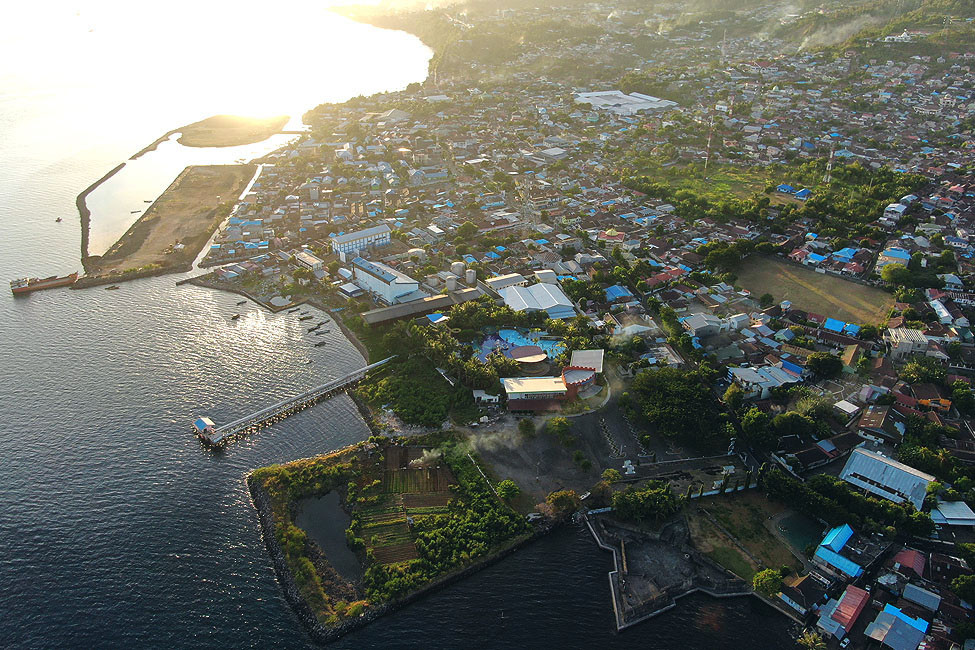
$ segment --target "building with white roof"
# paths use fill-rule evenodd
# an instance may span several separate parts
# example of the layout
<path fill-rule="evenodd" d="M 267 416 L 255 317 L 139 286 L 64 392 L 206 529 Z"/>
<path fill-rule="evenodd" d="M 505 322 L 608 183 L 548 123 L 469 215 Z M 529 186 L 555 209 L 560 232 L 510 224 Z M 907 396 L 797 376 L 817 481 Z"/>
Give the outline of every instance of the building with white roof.
<path fill-rule="evenodd" d="M 592 350 L 576 350 L 571 353 L 570 366 L 584 368 L 592 368 L 598 373 L 603 373 L 604 349 L 594 349 Z"/>
<path fill-rule="evenodd" d="M 733 367 L 728 369 L 728 378 L 742 389 L 746 398 L 765 399 L 769 397 L 770 390 L 777 387 L 798 382 L 801 378 L 786 371 L 776 366 L 765 366 L 757 368 L 745 368 Z"/>
<path fill-rule="evenodd" d="M 572 318 L 576 313 L 572 302 L 557 284 L 539 283 L 528 287 L 516 286 L 510 286 L 502 289 L 498 292 L 504 300 L 505 304 L 517 312 L 526 311 L 532 312 L 539 311 L 546 311 L 550 319 L 559 319 Z"/>
<path fill-rule="evenodd" d="M 841 473 L 840 478 L 870 493 L 897 503 L 910 502 L 918 511 L 922 508 L 928 485 L 936 478 L 909 466 L 886 457 L 878 453 L 857 448 L 852 453 Z"/>
<path fill-rule="evenodd" d="M 963 526 L 975 527 L 975 512 L 963 501 L 956 501 L 950 502 L 944 501 L 940 501 L 936 508 L 932 509 L 931 516 L 934 523 L 940 525 Z"/>
<path fill-rule="evenodd" d="M 631 116 L 644 111 L 656 112 L 672 109 L 678 106 L 676 102 L 634 92 L 629 95 L 617 90 L 579 93 L 575 97 L 575 102 L 587 104 L 597 110 L 606 110 L 620 116 Z"/>
<path fill-rule="evenodd" d="M 324 261 L 307 251 L 302 251 L 297 253 L 294 257 L 295 262 L 299 267 L 307 269 L 314 272 L 323 270 L 324 266 Z"/>
<path fill-rule="evenodd" d="M 518 273 L 510 273 L 503 275 L 497 276 L 486 279 L 484 283 L 493 290 L 498 292 L 505 288 L 518 285 L 523 286 L 527 284 L 527 279 L 522 275 Z"/>
<path fill-rule="evenodd" d="M 352 263 L 354 284 L 369 292 L 390 305 L 426 297 L 425 293 L 419 291 L 419 282 L 400 272 L 384 264 L 369 261 L 357 256 Z"/>
<path fill-rule="evenodd" d="M 885 342 L 890 346 L 890 356 L 896 361 L 904 361 L 909 357 L 915 355 L 923 355 L 926 351 L 928 347 L 928 340 L 921 330 L 902 327 L 888 329 L 884 337 Z"/>
<path fill-rule="evenodd" d="M 391 241 L 390 236 L 391 230 L 388 225 L 383 224 L 378 226 L 355 232 L 339 235 L 331 239 L 331 245 L 334 253 L 357 253 L 368 248 L 388 245 Z"/>

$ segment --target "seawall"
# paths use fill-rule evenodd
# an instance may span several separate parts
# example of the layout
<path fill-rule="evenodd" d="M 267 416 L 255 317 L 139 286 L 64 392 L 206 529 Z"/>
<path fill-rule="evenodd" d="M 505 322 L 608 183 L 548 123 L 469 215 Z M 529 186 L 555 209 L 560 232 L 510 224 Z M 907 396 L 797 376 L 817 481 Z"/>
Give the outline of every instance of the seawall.
<path fill-rule="evenodd" d="M 250 473 L 246 479 L 252 503 L 257 511 L 262 535 L 276 575 L 284 593 L 285 598 L 311 639 L 322 644 L 328 643 L 365 626 L 381 618 L 494 564 L 532 542 L 552 532 L 560 526 L 560 522 L 536 529 L 533 533 L 468 566 L 440 578 L 399 600 L 369 607 L 359 618 L 346 620 L 335 628 L 329 628 L 319 622 L 310 608 L 301 596 L 274 533 L 274 521 L 268 493 L 252 479 Z"/>
<path fill-rule="evenodd" d="M 118 165 L 85 189 L 76 197 L 76 206 L 79 213 L 81 225 L 81 261 L 86 273 L 89 271 L 88 262 L 89 257 L 88 250 L 90 231 L 90 219 L 91 215 L 90 211 L 87 207 L 86 202 L 88 195 L 124 168 L 126 163 L 124 162 Z"/>

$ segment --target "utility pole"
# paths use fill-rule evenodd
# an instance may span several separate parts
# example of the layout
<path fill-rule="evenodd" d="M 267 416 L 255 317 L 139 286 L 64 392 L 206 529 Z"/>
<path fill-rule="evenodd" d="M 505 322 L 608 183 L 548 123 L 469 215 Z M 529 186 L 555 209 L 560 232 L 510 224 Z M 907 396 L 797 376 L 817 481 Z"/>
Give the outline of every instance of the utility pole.
<path fill-rule="evenodd" d="M 823 179 L 824 184 L 830 185 L 831 181 L 831 173 L 833 164 L 835 145 L 835 140 L 831 140 L 831 144 L 830 155 L 827 163 L 825 175 Z"/>

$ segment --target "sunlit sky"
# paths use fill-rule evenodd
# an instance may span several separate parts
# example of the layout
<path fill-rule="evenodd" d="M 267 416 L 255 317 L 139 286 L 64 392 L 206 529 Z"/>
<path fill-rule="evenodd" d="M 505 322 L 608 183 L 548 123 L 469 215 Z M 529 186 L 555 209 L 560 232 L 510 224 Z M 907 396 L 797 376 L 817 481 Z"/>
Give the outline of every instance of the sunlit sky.
<path fill-rule="evenodd" d="M 204 113 L 229 112 L 251 115 L 271 115 L 299 111 L 346 93 L 334 92 L 371 75 L 382 75 L 390 68 L 414 64 L 392 48 L 360 47 L 359 42 L 368 28 L 332 14 L 328 7 L 344 3 L 298 0 L 255 3 L 172 0 L 160 4 L 117 0 L 76 0 L 72 2 L 8 3 L 0 27 L 0 93 L 49 92 L 52 87 L 68 96 L 81 90 L 88 94 L 78 111 L 114 110 L 121 101 L 128 109 L 143 102 L 171 106 L 173 114 L 184 115 L 189 107 Z"/>

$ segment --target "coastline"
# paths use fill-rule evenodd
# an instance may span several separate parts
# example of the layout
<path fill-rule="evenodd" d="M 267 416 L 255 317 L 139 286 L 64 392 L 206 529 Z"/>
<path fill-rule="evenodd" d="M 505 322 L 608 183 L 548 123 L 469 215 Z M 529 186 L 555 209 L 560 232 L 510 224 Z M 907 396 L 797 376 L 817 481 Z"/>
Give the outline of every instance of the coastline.
<path fill-rule="evenodd" d="M 86 203 L 87 197 L 95 190 L 111 178 L 125 167 L 126 162 L 122 162 L 85 189 L 76 197 L 76 206 L 79 213 L 81 224 L 81 262 L 86 274 L 88 271 L 89 257 L 88 250 L 88 246 L 90 234 L 90 218 L 91 214 Z"/>
<path fill-rule="evenodd" d="M 536 529 L 529 535 L 516 539 L 510 544 L 501 548 L 496 552 L 454 572 L 442 576 L 400 599 L 371 607 L 358 618 L 347 620 L 336 627 L 329 628 L 319 622 L 302 596 L 285 561 L 283 552 L 274 534 L 274 523 L 269 494 L 253 480 L 251 471 L 245 478 L 252 504 L 257 511 L 262 537 L 286 601 L 311 639 L 317 643 L 326 644 L 382 618 L 496 563 L 527 545 L 553 532 L 565 522 L 558 522 Z"/>

